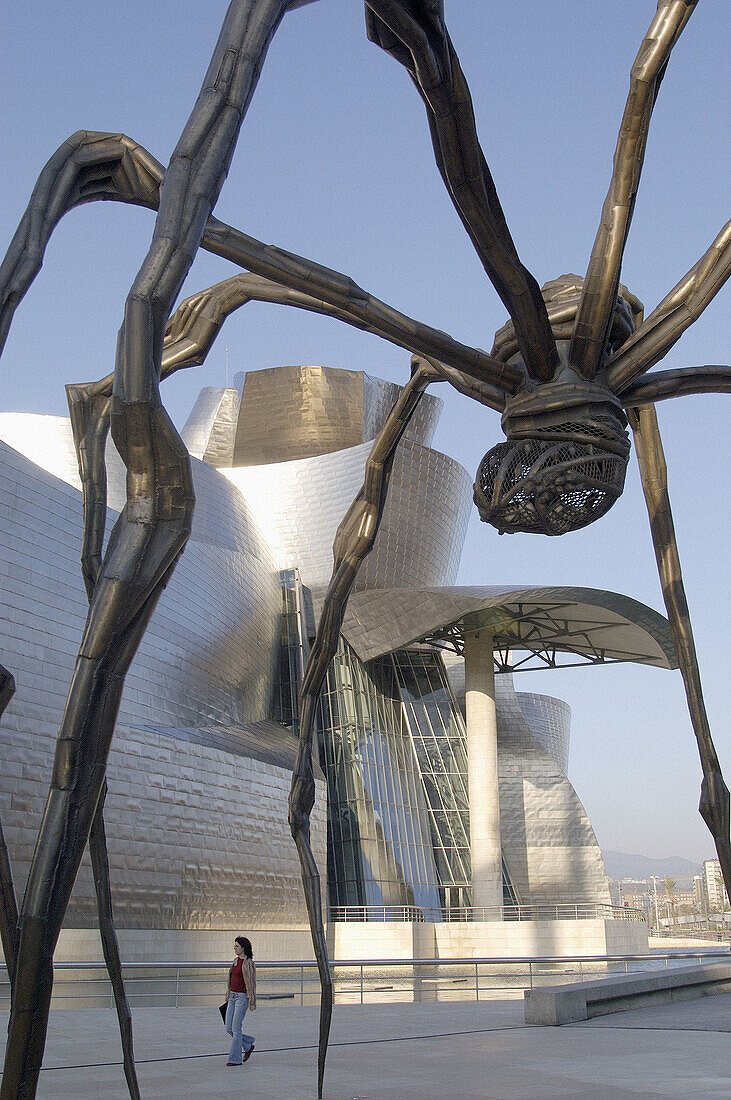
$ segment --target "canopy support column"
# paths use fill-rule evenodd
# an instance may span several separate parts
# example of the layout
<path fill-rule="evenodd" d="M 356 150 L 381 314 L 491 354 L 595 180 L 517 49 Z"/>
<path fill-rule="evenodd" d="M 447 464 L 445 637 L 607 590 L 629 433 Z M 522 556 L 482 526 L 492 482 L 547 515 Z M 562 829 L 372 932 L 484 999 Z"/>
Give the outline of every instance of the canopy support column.
<path fill-rule="evenodd" d="M 466 726 L 467 737 L 470 834 L 473 890 L 473 906 L 478 907 L 501 907 L 503 902 L 498 775 L 497 730 L 492 634 L 484 629 L 464 635 Z"/>

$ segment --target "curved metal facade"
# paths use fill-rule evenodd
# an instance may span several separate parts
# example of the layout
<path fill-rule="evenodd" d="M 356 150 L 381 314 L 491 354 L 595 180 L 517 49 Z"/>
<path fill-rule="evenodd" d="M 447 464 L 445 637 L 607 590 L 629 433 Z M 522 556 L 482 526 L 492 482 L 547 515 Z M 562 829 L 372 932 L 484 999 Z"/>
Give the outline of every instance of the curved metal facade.
<path fill-rule="evenodd" d="M 405 439 L 394 463 L 384 516 L 374 546 L 359 575 L 356 589 L 452 583 L 456 576 L 468 521 L 471 489 L 467 471 L 445 455 Z M 332 574 L 332 546 L 337 527 L 363 483 L 364 466 L 372 445 L 365 443 L 352 448 L 297 461 L 220 471 L 242 491 L 281 569 L 298 566 L 304 584 L 313 589 L 325 588 Z"/>
<path fill-rule="evenodd" d="M 532 733 L 540 743 L 550 754 L 564 773 L 568 773 L 568 765 L 570 738 L 571 712 L 569 705 L 562 700 L 546 695 L 534 693 L 517 692 L 516 697 L 522 713 Z"/>
<path fill-rule="evenodd" d="M 191 455 L 215 467 L 230 467 L 233 463 L 234 440 L 240 404 L 240 392 L 235 388 L 221 388 L 205 387 L 200 393 L 181 433 L 182 438 Z"/>
<path fill-rule="evenodd" d="M 400 391 L 399 385 L 358 372 L 314 365 L 292 365 L 235 375 L 234 384 L 243 390 L 233 446 L 233 467 L 256 466 L 308 458 L 351 448 L 374 438 L 382 426 Z M 442 406 L 441 398 L 427 394 L 422 399 L 405 435 L 428 447 Z"/>
<path fill-rule="evenodd" d="M 297 857 L 287 826 L 287 803 L 294 749 L 292 735 L 268 722 L 280 611 L 279 582 L 270 550 L 256 528 L 243 498 L 215 469 L 194 462 L 197 505 L 192 539 L 155 613 L 127 679 L 109 765 L 109 795 L 105 811 L 118 927 L 123 928 L 305 927 L 306 921 Z M 63 418 L 3 416 L 0 433 L 24 441 L 36 460 L 59 469 L 57 478 L 0 442 L 0 567 L 5 579 L 1 628 L 3 660 L 15 675 L 17 691 L 1 722 L 3 820 L 18 886 L 22 890 L 45 801 L 55 740 L 88 607 L 80 574 L 81 500 L 70 458 L 70 428 Z M 85 867 L 75 889 L 67 923 L 78 928 L 95 924 L 92 878 Z M 313 839 L 324 866 L 325 855 L 324 782 L 319 780 Z M 110 500 L 120 502 L 121 470 L 111 462 Z"/>
<path fill-rule="evenodd" d="M 583 806 L 561 767 L 529 726 L 514 688 L 511 675 L 496 676 L 496 701 L 498 725 L 498 759 L 501 838 L 503 855 L 513 885 L 521 901 L 534 904 L 583 901 L 610 904 L 609 887 L 600 847 Z"/>

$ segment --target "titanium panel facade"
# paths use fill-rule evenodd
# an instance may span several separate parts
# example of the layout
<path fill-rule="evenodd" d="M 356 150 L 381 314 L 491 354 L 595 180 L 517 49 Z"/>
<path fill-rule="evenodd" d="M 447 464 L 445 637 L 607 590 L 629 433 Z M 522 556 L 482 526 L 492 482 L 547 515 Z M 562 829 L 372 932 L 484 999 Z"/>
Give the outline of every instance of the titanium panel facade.
<path fill-rule="evenodd" d="M 293 365 L 245 373 L 232 463 L 225 463 L 236 467 L 268 464 L 307 458 L 350 448 L 376 437 L 400 391 L 400 386 L 358 372 L 312 365 Z M 441 399 L 428 394 L 423 397 L 406 434 L 424 445 L 429 445 L 442 405 Z M 233 380 L 238 384 L 241 374 Z"/>
<path fill-rule="evenodd" d="M 568 773 L 568 765 L 570 738 L 571 708 L 562 700 L 541 694 L 517 692 L 516 697 L 524 717 L 533 735 L 550 754 L 564 773 Z"/>
<path fill-rule="evenodd" d="M 200 393 L 181 433 L 181 437 L 191 455 L 214 467 L 229 467 L 233 465 L 234 443 L 240 403 L 240 392 L 235 388 L 221 388 L 205 387 Z"/>
<path fill-rule="evenodd" d="M 127 678 L 110 764 L 106 815 L 117 923 L 120 928 L 305 927 L 306 919 L 296 853 L 287 824 L 287 803 L 294 747 L 290 733 L 278 726 L 277 742 L 267 721 L 273 684 L 275 643 L 280 619 L 280 588 L 271 553 L 257 530 L 243 499 L 215 469 L 193 462 L 197 498 L 195 534 L 161 600 Z M 23 889 L 46 796 L 57 731 L 88 607 L 80 572 L 81 493 L 0 442 L 0 567 L 4 588 L 0 643 L 4 660 L 15 675 L 17 691 L 0 724 L 3 765 L 0 782 L 4 824 L 19 891 Z M 74 474 L 62 460 L 68 452 L 68 423 L 61 418 L 21 417 L 14 426 L 36 454 L 46 439 L 46 465 L 59 464 L 62 479 Z M 92 878 L 85 866 L 75 889 L 67 924 L 79 927 L 95 923 Z M 324 782 L 319 780 L 312 838 L 323 866 L 326 848 Z M 119 500 L 119 472 L 113 463 L 109 496 Z M 251 749 L 252 736 L 264 744 L 257 755 Z"/>
<path fill-rule="evenodd" d="M 388 414 L 401 393 L 402 387 L 395 383 L 364 374 L 363 379 L 364 394 L 363 401 L 363 441 L 373 440 L 384 425 Z M 430 447 L 443 405 L 442 399 L 428 392 L 422 396 L 405 432 L 405 436 L 425 446 Z"/>
<path fill-rule="evenodd" d="M 599 845 L 584 808 L 564 772 L 530 729 L 515 692 L 511 675 L 496 676 L 496 699 L 498 722 L 498 762 L 501 836 L 503 856 L 516 892 L 522 902 L 535 904 L 583 901 L 610 904 L 609 886 Z"/>
<path fill-rule="evenodd" d="M 384 516 L 373 549 L 359 573 L 356 590 L 392 585 L 449 584 L 455 580 L 467 527 L 471 497 L 471 481 L 464 468 L 447 456 L 406 439 L 399 449 L 394 464 Z M 362 484 L 365 464 L 370 450 L 370 442 L 341 451 L 292 462 L 220 471 L 242 492 L 268 544 L 273 548 L 279 569 L 298 566 L 304 584 L 314 590 L 326 588 L 332 574 L 332 546 L 337 528 Z"/>

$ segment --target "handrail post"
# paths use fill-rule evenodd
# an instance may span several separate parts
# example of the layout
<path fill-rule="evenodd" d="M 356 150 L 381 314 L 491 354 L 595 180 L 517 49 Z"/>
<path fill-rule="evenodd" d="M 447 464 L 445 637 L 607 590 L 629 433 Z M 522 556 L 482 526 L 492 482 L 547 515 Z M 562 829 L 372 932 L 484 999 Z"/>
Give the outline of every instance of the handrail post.
<path fill-rule="evenodd" d="M 475 997 L 477 1003 L 479 1000 L 479 964 L 475 961 Z"/>
<path fill-rule="evenodd" d="M 360 1000 L 361 1006 L 364 1002 L 364 971 L 363 962 L 360 965 Z"/>
<path fill-rule="evenodd" d="M 180 974 L 180 970 L 179 965 L 176 969 L 176 975 L 175 998 L 175 1007 L 177 1008 L 179 1005 L 179 990 Z"/>
<path fill-rule="evenodd" d="M 305 1006 L 304 1005 L 304 967 L 302 964 L 300 967 L 300 999 L 301 1007 Z"/>

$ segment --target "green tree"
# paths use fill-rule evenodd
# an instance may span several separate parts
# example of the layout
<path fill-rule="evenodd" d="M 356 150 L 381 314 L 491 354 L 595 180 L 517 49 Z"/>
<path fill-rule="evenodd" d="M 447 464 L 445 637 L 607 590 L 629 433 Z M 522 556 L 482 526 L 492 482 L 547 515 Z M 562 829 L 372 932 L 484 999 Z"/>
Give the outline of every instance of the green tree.
<path fill-rule="evenodd" d="M 674 894 L 677 884 L 676 880 L 666 876 L 663 881 L 664 883 L 665 894 L 670 906 L 671 918 L 671 923 L 675 924 L 675 899 Z"/>

